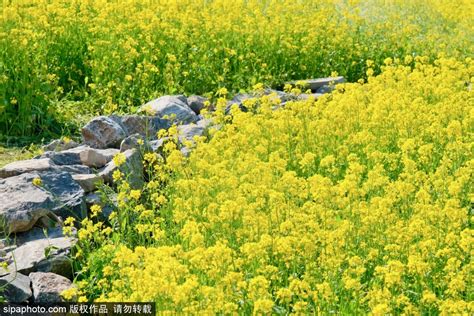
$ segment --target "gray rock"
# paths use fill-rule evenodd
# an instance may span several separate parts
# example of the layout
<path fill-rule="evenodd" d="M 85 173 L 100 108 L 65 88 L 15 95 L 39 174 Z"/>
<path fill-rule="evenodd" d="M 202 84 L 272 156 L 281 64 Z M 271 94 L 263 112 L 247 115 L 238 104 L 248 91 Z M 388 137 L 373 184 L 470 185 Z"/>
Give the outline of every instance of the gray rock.
<path fill-rule="evenodd" d="M 344 77 L 340 76 L 338 77 L 331 77 L 314 79 L 302 80 L 300 81 L 304 81 L 307 85 L 308 89 L 310 89 L 313 91 L 317 91 L 317 89 L 324 86 L 337 84 L 344 83 L 345 81 Z M 297 81 L 292 81 L 286 83 L 290 84 L 295 85 Z"/>
<path fill-rule="evenodd" d="M 65 142 L 64 139 L 58 139 L 51 141 L 49 144 L 42 146 L 43 151 L 61 151 L 73 148 L 78 146 L 80 145 L 76 142 L 72 140 Z"/>
<path fill-rule="evenodd" d="M 162 148 L 164 144 L 165 140 L 169 139 L 167 138 L 169 137 L 166 137 L 155 140 L 149 142 L 149 146 L 150 146 L 152 151 L 155 152 L 161 151 Z"/>
<path fill-rule="evenodd" d="M 72 177 L 82 188 L 86 193 L 91 192 L 95 190 L 102 184 L 103 184 L 103 180 L 101 176 L 96 174 L 76 174 L 72 175 Z"/>
<path fill-rule="evenodd" d="M 151 151 L 151 147 L 150 147 L 149 143 L 144 137 L 137 133 L 129 136 L 123 140 L 120 146 L 120 151 L 123 152 L 130 149 L 136 149 L 138 150 L 142 149 L 145 151 Z M 141 139 L 142 144 L 138 144 Z"/>
<path fill-rule="evenodd" d="M 40 156 L 40 159 L 49 158 L 54 164 L 62 166 L 63 165 L 79 165 L 82 163 L 80 158 L 78 154 L 71 152 L 66 151 L 60 152 L 49 151 L 44 153 Z"/>
<path fill-rule="evenodd" d="M 86 157 L 84 157 L 84 164 L 90 164 L 95 168 L 100 168 L 104 166 L 111 161 L 116 154 L 120 153 L 120 150 L 115 148 L 109 148 L 105 149 L 96 149 L 96 152 L 88 151 Z"/>
<path fill-rule="evenodd" d="M 38 219 L 44 216 L 48 216 L 55 204 L 52 195 L 45 190 L 32 184 L 33 177 L 40 177 L 36 174 L 27 173 L 22 175 L 8 178 L 4 180 L 0 180 L 0 215 L 3 227 L 0 227 L 0 231 L 3 230 L 11 233 L 25 231 L 31 229 Z"/>
<path fill-rule="evenodd" d="M 207 100 L 208 99 L 201 96 L 195 95 L 193 95 L 187 98 L 187 103 L 190 108 L 195 112 L 195 114 L 199 115 L 201 111 L 201 110 L 206 106 L 204 105 Z"/>
<path fill-rule="evenodd" d="M 63 300 L 60 294 L 65 290 L 71 288 L 72 284 L 70 280 L 60 275 L 52 273 L 44 272 L 34 272 L 29 274 L 30 279 L 33 292 L 33 298 L 35 303 L 51 303 L 62 302 Z"/>
<path fill-rule="evenodd" d="M 231 108 L 234 104 L 238 106 L 241 111 L 246 112 L 248 109 L 244 106 L 244 101 L 252 99 L 258 99 L 264 96 L 274 97 L 278 99 L 273 101 L 278 101 L 278 100 L 282 103 L 298 99 L 294 95 L 280 91 L 272 89 L 267 88 L 262 91 L 256 91 L 249 93 L 239 93 L 234 96 L 227 104 L 225 111 L 226 115 L 230 113 Z"/>
<path fill-rule="evenodd" d="M 135 189 L 142 188 L 144 180 L 142 159 L 141 155 L 139 151 L 135 149 L 129 149 L 122 153 L 125 155 L 126 161 L 124 164 L 118 167 L 115 164 L 113 160 L 106 165 L 99 173 L 106 183 L 113 185 L 113 172 L 118 169 L 122 171 L 125 175 L 131 187 Z"/>
<path fill-rule="evenodd" d="M 71 174 L 87 174 L 91 173 L 91 169 L 89 167 L 82 165 L 65 165 L 61 166 L 58 166 L 53 169 L 54 170 L 60 172 L 67 172 Z"/>
<path fill-rule="evenodd" d="M 90 169 L 86 166 L 80 164 L 66 165 L 58 165 L 50 158 L 40 156 L 40 157 L 33 159 L 14 162 L 7 165 L 4 168 L 0 169 L 0 178 L 6 178 L 19 175 L 24 173 L 35 172 L 51 171 L 64 172 L 68 172 L 72 174 L 77 173 L 90 173 Z M 56 153 L 49 152 L 52 157 Z M 78 162 L 74 160 L 73 162 Z"/>
<path fill-rule="evenodd" d="M 94 148 L 106 148 L 113 147 L 115 148 L 119 146 L 121 141 L 128 135 L 125 129 L 121 124 L 120 118 L 112 115 L 113 116 L 100 116 L 93 119 L 82 128 L 82 133 L 83 139 L 85 144 L 90 146 Z"/>
<path fill-rule="evenodd" d="M 242 112 L 247 112 L 248 110 L 243 104 L 239 102 L 229 101 L 228 101 L 224 112 L 226 115 L 230 114 L 231 110 L 234 105 L 238 107 Z"/>
<path fill-rule="evenodd" d="M 320 93 L 315 93 L 307 94 L 303 93 L 303 94 L 298 95 L 298 99 L 301 100 L 309 100 L 307 99 L 314 98 L 316 100 L 323 95 Z"/>
<path fill-rule="evenodd" d="M 73 247 L 76 241 L 75 237 L 69 237 L 57 234 L 47 237 L 43 234 L 35 232 L 32 237 L 10 253 L 10 258 L 14 261 L 8 266 L 9 271 L 17 271 L 26 274 L 39 271 L 44 272 L 52 272 L 70 278 L 72 277 L 72 270 L 71 259 L 69 258 L 71 247 Z"/>
<path fill-rule="evenodd" d="M 131 115 L 126 115 L 121 118 L 123 126 L 127 129 L 127 135 L 138 134 L 148 139 L 155 139 L 158 131 L 162 129 L 168 129 L 171 124 L 169 120 L 163 119 L 157 116 Z"/>
<path fill-rule="evenodd" d="M 213 122 L 212 119 L 202 119 L 197 122 L 196 121 L 196 126 L 197 125 L 204 128 L 205 129 L 206 129 L 212 126 Z"/>
<path fill-rule="evenodd" d="M 180 143 L 185 146 L 180 149 L 182 153 L 185 157 L 189 156 L 192 150 L 192 149 L 187 146 L 184 142 L 190 142 L 194 144 L 195 143 L 194 138 L 196 136 L 202 136 L 206 130 L 212 122 L 211 120 L 202 120 L 197 122 L 199 124 L 191 124 L 178 126 L 178 138 Z"/>
<path fill-rule="evenodd" d="M 186 97 L 180 95 L 176 96 L 164 96 L 154 100 L 147 103 L 141 107 L 141 111 L 144 111 L 152 115 L 156 115 L 160 117 L 168 116 L 169 117 L 174 116 L 174 121 L 182 123 L 191 123 L 197 121 L 197 115 L 188 106 Z"/>
<path fill-rule="evenodd" d="M 29 172 L 36 171 L 46 171 L 54 169 L 55 165 L 53 161 L 48 158 L 42 159 L 32 159 L 13 162 L 7 165 L 0 169 L 0 178 L 5 178 L 14 176 Z"/>
<path fill-rule="evenodd" d="M 188 147 L 187 147 L 182 147 L 180 150 L 184 157 L 189 157 L 190 153 L 191 155 L 192 149 Z"/>
<path fill-rule="evenodd" d="M 281 102 L 287 102 L 293 100 L 297 99 L 296 98 L 293 94 L 291 94 L 281 91 L 273 89 L 265 89 L 264 94 L 265 95 L 269 95 L 274 94 L 279 98 Z"/>
<path fill-rule="evenodd" d="M 4 289 L 3 293 L 0 295 L 4 296 L 7 301 L 11 303 L 21 303 L 25 302 L 32 296 L 32 292 L 30 286 L 31 281 L 29 277 L 20 273 L 11 273 L 5 276 L 0 277 L 0 288 Z"/>
<path fill-rule="evenodd" d="M 107 221 L 111 212 L 118 208 L 117 199 L 117 194 L 108 194 L 103 198 L 96 193 L 91 193 L 86 196 L 86 204 L 89 209 L 94 205 L 99 205 L 102 207 L 102 211 L 99 213 L 98 218 L 101 221 Z"/>
<path fill-rule="evenodd" d="M 37 227 L 33 227 L 31 230 L 24 232 L 16 233 L 14 238 L 17 247 L 21 246 L 26 243 L 29 242 L 45 238 L 46 236 L 49 238 L 57 238 L 64 237 L 62 227 L 59 223 L 58 225 L 45 229 Z M 46 235 L 45 233 L 46 230 Z"/>
<path fill-rule="evenodd" d="M 95 168 L 100 168 L 112 160 L 113 156 L 119 152 L 119 150 L 114 148 L 102 149 L 97 149 L 91 148 L 87 146 L 82 146 L 71 150 L 70 152 L 74 153 L 78 155 L 80 160 L 84 165 Z"/>
<path fill-rule="evenodd" d="M 112 148 L 106 148 L 108 149 L 104 149 L 98 150 L 99 153 L 106 157 L 107 162 L 111 161 L 112 159 L 116 154 L 120 152 L 118 149 Z"/>
<path fill-rule="evenodd" d="M 325 85 L 323 86 L 318 88 L 316 91 L 317 94 L 324 94 L 332 92 L 335 88 L 335 86 L 333 85 Z"/>
<path fill-rule="evenodd" d="M 52 160 L 55 164 L 60 166 L 69 165 L 82 164 L 89 167 L 98 168 L 102 167 L 112 159 L 115 154 L 119 152 L 119 150 L 114 148 L 102 149 L 91 148 L 90 146 L 84 145 L 72 149 L 59 152 L 47 152 L 43 154 L 40 158 L 48 158 Z"/>
<path fill-rule="evenodd" d="M 54 214 L 58 215 L 64 219 L 70 216 L 83 218 L 85 215 L 85 204 L 83 200 L 85 192 L 74 180 L 70 174 L 65 172 L 47 172 L 45 173 L 40 173 L 39 176 L 43 183 L 42 188 L 48 191 L 53 197 L 55 204 L 52 210 Z"/>
<path fill-rule="evenodd" d="M 33 228 L 39 228 L 46 229 L 57 226 L 58 224 L 62 223 L 62 219 L 54 214 L 55 213 L 51 213 L 47 215 L 49 216 L 44 216 L 38 219 L 39 220 L 35 223 L 35 227 Z"/>
<path fill-rule="evenodd" d="M 64 218 L 68 216 L 76 216 L 83 217 L 85 214 L 85 205 L 83 201 L 84 191 L 72 178 L 70 174 L 66 172 L 31 172 L 0 180 L 0 217 L 4 224 L 4 229 L 9 232 L 19 232 L 31 229 L 40 218 L 47 216 L 51 216 L 58 215 Z M 37 186 L 32 183 L 34 178 L 40 178 L 42 182 L 42 186 Z"/>
<path fill-rule="evenodd" d="M 256 98 L 257 97 L 253 94 L 249 93 L 239 93 L 235 95 L 234 96 L 231 100 L 227 102 L 227 105 L 225 109 L 225 114 L 229 114 L 233 105 L 237 105 L 240 110 L 246 113 L 247 109 L 243 104 L 244 101 L 247 100 Z"/>
<path fill-rule="evenodd" d="M 97 192 L 94 192 L 87 194 L 85 198 L 85 202 L 88 209 L 89 208 L 93 205 L 95 204 L 100 205 L 101 203 L 101 198 Z"/>
<path fill-rule="evenodd" d="M 182 125 L 178 126 L 178 138 L 181 143 L 187 140 L 189 141 L 193 141 L 194 136 L 200 136 L 204 134 L 205 128 L 204 126 L 195 124 L 188 124 L 186 125 Z"/>
<path fill-rule="evenodd" d="M 241 103 L 246 100 L 255 98 L 256 97 L 254 94 L 248 93 L 239 93 L 235 95 L 234 96 L 230 101 L 234 103 Z"/>

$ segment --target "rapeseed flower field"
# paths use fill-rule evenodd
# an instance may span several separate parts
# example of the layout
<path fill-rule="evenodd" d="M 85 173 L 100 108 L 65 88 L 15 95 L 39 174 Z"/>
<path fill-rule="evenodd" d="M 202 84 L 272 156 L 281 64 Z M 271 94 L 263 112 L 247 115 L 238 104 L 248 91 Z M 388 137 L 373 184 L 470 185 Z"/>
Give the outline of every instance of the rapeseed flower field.
<path fill-rule="evenodd" d="M 158 314 L 327 315 L 474 315 L 474 226 L 474 146 L 474 28 L 474 2 L 470 0 L 366 0 L 197 0 L 4 0 L 0 16 L 0 137 L 58 133 L 83 116 L 134 113 L 145 103 L 164 94 L 202 95 L 210 98 L 201 114 L 212 123 L 204 135 L 183 143 L 179 138 L 177 125 L 157 133 L 164 143 L 158 152 L 145 152 L 146 140 L 139 139 L 146 183 L 140 190 L 128 181 L 130 175 L 118 167 L 128 164 L 123 152 L 112 158 L 117 168 L 111 177 L 116 187 L 101 186 L 101 198 L 111 203 L 92 205 L 87 219 L 66 218 L 62 233 L 78 237 L 72 254 L 76 286 L 61 293 L 65 300 L 84 302 L 155 302 Z M 348 81 L 323 96 L 284 102 L 275 93 L 267 95 L 265 88 L 283 88 L 299 95 L 305 88 L 284 86 L 287 81 L 341 75 Z M 234 93 L 253 90 L 257 97 L 243 101 L 246 110 L 226 108 Z M 42 179 L 34 179 L 34 184 L 40 188 Z M 190 149 L 186 156 L 182 145 Z"/>
<path fill-rule="evenodd" d="M 472 246 L 474 242 L 473 217 L 473 96 L 471 88 L 474 71 L 474 60 L 438 59 L 432 63 L 423 58 L 386 59 L 380 75 L 368 77 L 367 82 L 338 85 L 336 91 L 317 100 L 292 101 L 275 110 L 281 101 L 273 95 L 246 102 L 249 112 L 233 108 L 231 116 L 214 116 L 222 125 L 220 130 L 210 130 L 210 140 L 199 137 L 188 159 L 179 150 L 173 128 L 168 133 L 170 139 L 164 147 L 164 161 L 156 154 L 145 154 L 150 181 L 143 190 L 131 190 L 124 174 L 118 174 L 118 207 L 105 222 L 98 220 L 102 208 L 95 207 L 91 218 L 82 222 L 76 259 L 82 270 L 77 282 L 79 287 L 64 294 L 69 299 L 108 301 L 155 301 L 159 312 L 194 314 L 339 314 L 468 315 L 474 312 Z"/>
<path fill-rule="evenodd" d="M 2 2 L 0 26 L 0 132 L 4 135 L 25 136 L 37 133 L 62 132 L 79 114 L 90 115 L 117 112 L 132 112 L 140 105 L 159 95 L 176 93 L 195 94 L 211 93 L 224 86 L 232 92 L 250 88 L 257 83 L 277 85 L 289 80 L 323 77 L 335 72 L 353 82 L 366 77 L 368 59 L 375 61 L 373 69 L 377 75 L 386 57 L 426 56 L 432 61 L 439 56 L 462 57 L 471 56 L 474 49 L 473 20 L 474 5 L 471 0 L 389 1 L 376 0 L 362 1 L 324 0 L 320 1 L 260 0 L 197 0 L 124 0 L 7 0 Z"/>

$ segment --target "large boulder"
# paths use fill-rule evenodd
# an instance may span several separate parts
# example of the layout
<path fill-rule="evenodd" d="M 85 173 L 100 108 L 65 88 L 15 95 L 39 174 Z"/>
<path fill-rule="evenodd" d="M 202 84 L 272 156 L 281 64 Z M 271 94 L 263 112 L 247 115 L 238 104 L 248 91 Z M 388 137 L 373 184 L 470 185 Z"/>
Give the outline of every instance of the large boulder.
<path fill-rule="evenodd" d="M 72 287 L 72 284 L 70 280 L 60 275 L 54 273 L 44 272 L 35 272 L 28 274 L 31 281 L 31 285 L 33 292 L 33 298 L 35 303 L 53 303 L 62 302 L 63 300 L 60 294 L 64 291 Z"/>
<path fill-rule="evenodd" d="M 125 128 L 121 123 L 121 119 L 117 116 L 111 115 L 113 116 L 100 116 L 93 119 L 82 128 L 82 133 L 83 139 L 85 144 L 90 146 L 94 148 L 105 148 L 114 147 L 118 148 L 122 140 L 127 136 L 127 132 Z"/>
<path fill-rule="evenodd" d="M 149 114 L 154 115 L 161 117 L 168 116 L 166 117 L 174 118 L 173 120 L 180 123 L 191 123 L 197 121 L 198 118 L 195 112 L 188 106 L 186 97 L 179 95 L 174 96 L 164 96 L 154 100 L 147 103 L 141 107 L 141 111 L 145 111 Z"/>
<path fill-rule="evenodd" d="M 3 290 L 1 294 L 8 302 L 13 303 L 24 303 L 32 296 L 32 292 L 30 286 L 31 281 L 29 277 L 20 273 L 14 272 L 1 277 L 0 278 L 0 286 Z"/>
<path fill-rule="evenodd" d="M 141 155 L 139 151 L 135 149 L 130 149 L 125 151 L 121 154 L 125 155 L 125 162 L 123 165 L 117 166 L 113 160 L 108 163 L 98 174 L 104 179 L 105 183 L 112 185 L 114 184 L 113 178 L 113 174 L 116 169 L 121 170 L 127 178 L 127 180 L 132 188 L 137 189 L 142 187 L 144 182 L 143 167 L 142 159 Z"/>
<path fill-rule="evenodd" d="M 70 256 L 70 251 L 77 240 L 73 237 L 64 236 L 58 229 L 60 228 L 49 230 L 46 235 L 38 228 L 27 233 L 28 236 L 24 242 L 8 254 L 11 263 L 8 267 L 8 271 L 16 271 L 27 275 L 32 272 L 52 272 L 72 279 L 72 268 Z"/>
<path fill-rule="evenodd" d="M 49 171 L 47 172 L 36 172 L 26 173 L 16 176 L 0 180 L 0 219 L 2 220 L 5 230 L 9 232 L 18 232 L 30 230 L 40 218 L 47 216 L 53 213 L 64 218 L 70 216 L 83 217 L 85 212 L 85 205 L 83 201 L 84 191 L 73 179 L 69 173 L 65 172 L 59 172 Z M 32 182 L 37 178 L 41 179 L 41 184 L 37 185 Z"/>
<path fill-rule="evenodd" d="M 168 129 L 171 125 L 170 121 L 159 117 L 159 116 L 130 115 L 126 115 L 121 118 L 122 125 L 127 129 L 127 135 L 138 134 L 148 139 L 152 139 L 156 138 L 156 134 L 159 130 L 164 129 Z"/>

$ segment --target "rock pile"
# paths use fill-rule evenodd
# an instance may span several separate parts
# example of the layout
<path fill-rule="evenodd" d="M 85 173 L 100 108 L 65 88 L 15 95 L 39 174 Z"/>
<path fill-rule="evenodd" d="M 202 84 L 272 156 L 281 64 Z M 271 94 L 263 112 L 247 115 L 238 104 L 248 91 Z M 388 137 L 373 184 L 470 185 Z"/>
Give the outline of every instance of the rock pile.
<path fill-rule="evenodd" d="M 0 229 L 7 237 L 0 241 L 0 260 L 7 269 L 0 268 L 0 284 L 4 289 L 3 295 L 8 302 L 51 302 L 61 300 L 59 293 L 70 287 L 73 274 L 69 254 L 76 241 L 75 237 L 64 236 L 62 232 L 62 221 L 69 216 L 79 219 L 86 217 L 90 206 L 101 201 L 95 191 L 103 184 L 113 185 L 113 172 L 118 168 L 129 175 L 130 185 L 135 188 L 141 188 L 144 181 L 142 159 L 139 144 L 146 144 L 140 147 L 147 151 L 159 151 L 165 139 L 157 139 L 157 131 L 178 124 L 178 139 L 182 144 L 196 136 L 203 135 L 212 125 L 212 120 L 202 118 L 201 112 L 205 105 L 206 99 L 199 96 L 174 95 L 161 97 L 142 106 L 139 115 L 109 116 L 100 116 L 93 119 L 82 128 L 82 144 L 72 141 L 56 140 L 43 147 L 45 153 L 33 159 L 13 162 L 0 169 Z M 310 95 L 297 96 L 280 91 L 266 89 L 263 94 L 276 94 L 283 104 L 291 100 L 309 98 Z M 244 101 L 256 96 L 252 94 L 238 94 L 228 102 L 227 111 L 235 104 L 245 111 Z M 329 87 L 334 78 L 310 80 L 310 88 L 319 91 L 325 86 Z M 114 164 L 113 157 L 122 151 L 127 161 L 119 167 Z M 314 93 L 313 97 L 318 98 L 321 93 Z M 190 151 L 183 147 L 183 154 Z M 105 204 L 104 208 L 114 208 Z"/>

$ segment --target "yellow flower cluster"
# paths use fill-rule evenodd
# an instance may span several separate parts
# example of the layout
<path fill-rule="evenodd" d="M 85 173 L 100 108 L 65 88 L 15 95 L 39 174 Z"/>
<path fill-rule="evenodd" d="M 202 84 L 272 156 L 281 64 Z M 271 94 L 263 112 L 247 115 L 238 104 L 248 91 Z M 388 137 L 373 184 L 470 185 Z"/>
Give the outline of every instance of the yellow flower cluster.
<path fill-rule="evenodd" d="M 328 76 L 335 71 L 352 81 L 365 77 L 367 69 L 365 60 L 374 60 L 374 67 L 368 73 L 378 73 L 386 58 L 425 55 L 433 60 L 439 54 L 455 57 L 471 54 L 474 48 L 472 24 L 474 8 L 473 0 L 458 0 L 455 5 L 445 0 L 418 1 L 382 0 L 363 1 L 313 0 L 212 0 L 208 1 L 168 0 L 155 1 L 143 0 L 13 0 L 3 2 L 0 14 L 0 48 L 2 59 L 0 66 L 0 132 L 27 134 L 39 124 L 42 131 L 49 122 L 54 109 L 63 114 L 65 107 L 51 108 L 54 101 L 64 98 L 81 102 L 68 116 L 75 118 L 78 110 L 93 113 L 127 112 L 161 94 L 186 93 L 202 94 L 219 90 L 219 94 L 236 91 L 252 87 L 256 83 L 279 84 L 291 79 Z"/>
<path fill-rule="evenodd" d="M 433 64 L 428 64 L 422 58 L 414 60 L 413 68 L 396 59 L 386 62 L 381 75 L 369 78 L 367 83 L 343 84 L 334 92 L 317 100 L 290 102 L 277 110 L 272 110 L 274 98 L 263 96 L 254 112 L 232 111 L 232 122 L 227 124 L 207 142 L 199 142 L 185 164 L 168 161 L 150 168 L 152 180 L 142 192 L 132 191 L 123 203 L 124 208 L 141 214 L 150 210 L 144 218 L 127 224 L 141 231 L 133 241 L 117 242 L 121 237 L 112 238 L 97 253 L 108 253 L 100 263 L 89 261 L 84 271 L 96 272 L 87 286 L 94 289 L 89 298 L 101 301 L 156 301 L 158 311 L 186 313 L 329 314 L 470 314 L 474 313 L 473 293 L 474 267 L 472 261 L 474 238 L 472 219 L 474 161 L 472 156 L 474 113 L 471 85 L 474 74 L 474 60 L 437 59 Z M 168 159 L 178 152 L 171 142 Z M 152 231 L 159 229 L 159 238 L 152 238 Z M 156 202 L 165 193 L 168 199 Z M 166 190 L 161 186 L 166 177 Z"/>

